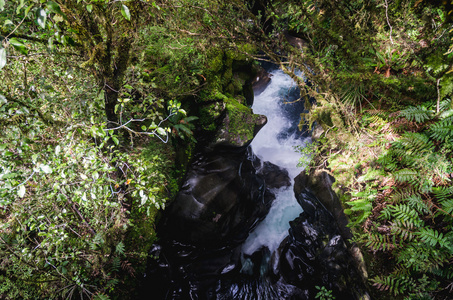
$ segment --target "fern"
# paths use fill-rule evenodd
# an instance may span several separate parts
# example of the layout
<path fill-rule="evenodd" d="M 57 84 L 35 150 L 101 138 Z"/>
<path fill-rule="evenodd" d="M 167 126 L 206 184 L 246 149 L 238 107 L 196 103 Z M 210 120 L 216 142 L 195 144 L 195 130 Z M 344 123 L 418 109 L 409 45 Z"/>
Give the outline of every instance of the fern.
<path fill-rule="evenodd" d="M 391 226 L 392 233 L 398 235 L 402 240 L 407 241 L 405 240 L 410 241 L 414 239 L 416 235 L 415 234 L 413 230 L 415 226 L 414 227 L 412 223 L 406 224 L 410 226 L 408 227 L 400 221 L 395 221 L 397 222 L 392 223 L 392 228 Z"/>
<path fill-rule="evenodd" d="M 414 170 L 408 169 L 401 169 L 403 170 L 399 170 L 393 173 L 394 177 L 394 178 L 397 182 L 404 183 L 410 183 L 414 184 L 417 182 L 417 178 L 416 177 L 418 174 L 418 172 Z"/>
<path fill-rule="evenodd" d="M 387 251 L 394 249 L 396 246 L 396 237 L 394 236 L 391 237 L 387 235 L 383 235 L 379 233 L 370 233 L 368 237 L 368 242 L 364 245 L 370 248 L 370 249 L 376 251 L 380 250 Z"/>
<path fill-rule="evenodd" d="M 392 273 L 387 276 L 377 276 L 371 280 L 374 282 L 373 286 L 377 288 L 381 291 L 389 291 L 395 295 L 395 296 L 407 292 L 413 291 L 416 285 L 414 280 L 407 275 L 403 274 L 396 274 Z"/>
<path fill-rule="evenodd" d="M 418 212 L 409 206 L 405 204 L 400 204 L 396 205 L 390 205 L 381 211 L 381 216 L 389 220 L 393 217 L 396 221 L 401 223 L 407 228 L 411 228 L 415 227 L 417 228 L 423 226 L 424 222 L 420 218 Z"/>
<path fill-rule="evenodd" d="M 415 209 L 421 214 L 432 214 L 432 209 L 431 211 L 432 205 L 433 204 L 428 204 L 424 201 L 423 200 L 419 194 L 412 194 L 414 195 L 410 195 L 406 200 L 407 200 L 407 204 L 414 209 Z"/>
<path fill-rule="evenodd" d="M 116 246 L 115 252 L 120 255 L 123 255 L 125 252 L 125 246 L 123 242 L 121 240 Z"/>
<path fill-rule="evenodd" d="M 450 242 L 443 236 L 443 234 L 433 229 L 426 227 L 420 229 L 420 230 L 417 234 L 422 241 L 428 244 L 433 247 L 434 247 L 439 244 L 442 247 L 448 247 L 450 246 Z"/>
<path fill-rule="evenodd" d="M 398 140 L 392 143 L 392 147 L 399 148 L 407 149 L 411 153 L 416 153 L 423 152 L 432 151 L 434 147 L 432 141 L 430 141 L 429 137 L 424 134 L 415 132 L 407 132 Z"/>
<path fill-rule="evenodd" d="M 408 120 L 411 121 L 415 120 L 418 123 L 424 122 L 431 119 L 433 115 L 433 111 L 432 110 L 428 110 L 427 108 L 423 106 L 419 106 L 415 107 L 412 106 L 399 112 L 401 113 L 400 114 Z"/>
<path fill-rule="evenodd" d="M 415 196 L 420 195 L 420 193 L 412 187 L 410 187 L 408 188 L 399 190 L 395 191 L 395 192 L 392 197 L 392 202 L 395 204 L 399 203 L 411 196 L 413 195 Z"/>
<path fill-rule="evenodd" d="M 429 129 L 430 135 L 431 137 L 437 140 L 450 143 L 453 139 L 453 116 L 446 118 L 435 123 L 430 126 L 430 131 Z"/>
<path fill-rule="evenodd" d="M 120 270 L 121 264 L 121 259 L 119 257 L 115 256 L 112 261 L 111 266 L 110 268 L 112 272 L 118 272 Z"/>

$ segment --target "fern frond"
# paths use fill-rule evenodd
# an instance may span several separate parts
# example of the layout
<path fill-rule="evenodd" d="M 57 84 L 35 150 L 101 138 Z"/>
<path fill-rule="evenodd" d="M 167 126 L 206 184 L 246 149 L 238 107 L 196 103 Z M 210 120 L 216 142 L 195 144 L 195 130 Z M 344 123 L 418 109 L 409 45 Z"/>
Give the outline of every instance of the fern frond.
<path fill-rule="evenodd" d="M 406 183 L 405 182 L 414 184 L 417 180 L 418 172 L 414 170 L 408 169 L 403 169 L 395 172 L 393 174 L 395 181 L 402 183 Z"/>
<path fill-rule="evenodd" d="M 451 266 L 449 266 L 445 268 L 436 268 L 431 270 L 431 273 L 442 278 L 447 278 L 445 279 L 451 280 L 453 277 L 453 266 L 449 265 Z"/>
<path fill-rule="evenodd" d="M 409 197 L 413 196 L 419 196 L 420 194 L 419 192 L 412 187 L 410 187 L 408 188 L 399 190 L 395 191 L 395 192 L 391 198 L 393 203 L 396 204 L 401 202 Z"/>
<path fill-rule="evenodd" d="M 369 233 L 368 242 L 364 245 L 368 247 L 372 250 L 376 251 L 380 250 L 387 251 L 394 249 L 396 246 L 396 238 L 393 234 L 393 236 L 385 235 L 378 233 L 371 233 L 370 235 Z"/>
<path fill-rule="evenodd" d="M 441 187 L 437 187 L 433 188 L 433 193 L 435 197 L 438 201 L 442 203 L 442 202 L 450 200 L 453 200 L 453 186 L 447 186 L 449 187 L 442 186 Z"/>
<path fill-rule="evenodd" d="M 406 146 L 404 147 L 413 153 L 424 152 L 429 152 L 433 150 L 434 146 L 433 142 L 431 141 L 430 140 L 428 136 L 424 134 L 415 132 L 408 132 L 403 135 L 400 141 Z"/>
<path fill-rule="evenodd" d="M 442 233 L 440 233 L 437 231 L 428 227 L 422 227 L 424 228 L 420 228 L 420 230 L 417 234 L 422 241 L 428 244 L 433 247 L 434 247 L 438 244 L 442 247 L 448 247 L 450 246 L 450 242 L 444 237 Z"/>
<path fill-rule="evenodd" d="M 413 291 L 416 285 L 414 279 L 413 279 L 407 275 L 395 274 L 392 273 L 387 276 L 377 276 L 372 279 L 373 285 L 375 287 L 381 291 L 390 291 L 394 296 L 408 292 Z"/>
<path fill-rule="evenodd" d="M 450 116 L 431 125 L 429 130 L 430 134 L 431 137 L 437 140 L 446 142 L 452 140 L 453 138 L 453 116 Z"/>
<path fill-rule="evenodd" d="M 432 110 L 428 110 L 427 108 L 423 106 L 419 106 L 415 107 L 412 106 L 400 111 L 400 115 L 404 117 L 408 120 L 411 121 L 415 120 L 418 123 L 424 122 L 431 119 L 433 116 L 433 112 Z"/>
<path fill-rule="evenodd" d="M 398 235 L 402 240 L 407 241 L 405 240 L 410 241 L 414 239 L 415 235 L 413 230 L 415 227 L 412 223 L 406 224 L 398 220 L 397 221 L 392 223 L 392 233 Z M 408 225 L 409 227 L 405 226 Z"/>
<path fill-rule="evenodd" d="M 432 203 L 426 203 L 419 194 L 414 194 L 416 195 L 412 195 L 407 198 L 406 199 L 409 206 L 415 209 L 421 214 L 432 214 Z"/>
<path fill-rule="evenodd" d="M 399 222 L 407 228 L 411 228 L 415 227 L 417 228 L 423 226 L 424 222 L 420 218 L 418 212 L 409 206 L 405 204 L 400 204 L 396 205 L 390 205 L 381 211 L 381 215 L 385 216 L 385 218 L 389 220 L 394 218 L 395 222 Z"/>
<path fill-rule="evenodd" d="M 125 246 L 123 242 L 121 240 L 116 246 L 115 252 L 120 255 L 124 254 L 125 252 Z"/>
<path fill-rule="evenodd" d="M 115 256 L 112 261 L 110 268 L 112 272 L 118 272 L 120 269 L 121 263 L 121 259 L 119 257 Z"/>

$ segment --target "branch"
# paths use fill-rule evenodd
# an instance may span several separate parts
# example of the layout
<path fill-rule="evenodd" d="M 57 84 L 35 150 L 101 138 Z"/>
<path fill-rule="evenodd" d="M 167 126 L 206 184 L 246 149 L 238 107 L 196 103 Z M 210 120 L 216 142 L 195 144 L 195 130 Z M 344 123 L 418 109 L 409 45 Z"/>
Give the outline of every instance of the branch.
<path fill-rule="evenodd" d="M 39 109 L 35 107 L 30 104 L 28 104 L 21 100 L 17 99 L 14 98 L 4 93 L 0 94 L 3 95 L 8 101 L 17 103 L 27 108 L 31 111 L 36 111 L 42 121 L 47 125 L 50 125 L 56 122 L 53 120 L 44 115 Z"/>
<path fill-rule="evenodd" d="M 386 17 L 388 25 L 389 25 L 390 29 L 390 40 L 393 45 L 392 32 L 393 29 L 389 21 L 388 12 L 388 4 L 387 0 L 385 0 L 385 1 Z"/>
<path fill-rule="evenodd" d="M 166 135 L 166 139 L 161 138 L 157 132 L 157 130 L 160 126 L 161 124 L 167 120 L 172 116 L 176 114 L 177 113 L 172 112 L 172 113 L 168 115 L 165 119 L 161 120 L 157 126 L 158 127 L 151 132 L 138 132 L 126 126 L 128 124 L 132 122 L 141 122 L 147 119 L 131 119 L 125 123 L 120 125 L 120 126 L 113 128 L 109 128 L 106 130 L 117 130 L 123 128 L 127 130 L 132 133 L 139 135 L 141 134 L 144 135 L 153 135 L 159 138 L 163 143 L 167 143 L 169 138 L 168 133 Z"/>

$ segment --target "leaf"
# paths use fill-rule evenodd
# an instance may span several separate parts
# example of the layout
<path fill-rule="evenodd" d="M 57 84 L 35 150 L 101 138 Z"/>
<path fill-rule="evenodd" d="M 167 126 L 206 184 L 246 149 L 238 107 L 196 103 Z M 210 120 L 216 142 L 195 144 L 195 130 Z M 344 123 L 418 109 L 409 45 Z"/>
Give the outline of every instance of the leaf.
<path fill-rule="evenodd" d="M 61 149 L 60 145 L 57 145 L 55 149 L 55 154 L 58 155 L 60 153 Z"/>
<path fill-rule="evenodd" d="M 47 15 L 44 9 L 40 8 L 37 11 L 36 16 L 37 14 L 37 21 L 38 25 L 44 29 L 46 24 Z"/>
<path fill-rule="evenodd" d="M 22 53 L 22 54 L 27 55 L 28 51 L 25 46 L 22 42 L 15 38 L 11 38 L 10 40 L 9 38 L 9 43 L 17 50 Z"/>
<path fill-rule="evenodd" d="M 125 252 L 125 246 L 123 242 L 121 240 L 116 246 L 116 253 L 120 254 L 124 254 Z"/>
<path fill-rule="evenodd" d="M 93 5 L 91 4 L 87 5 L 86 7 L 89 13 L 91 13 L 93 8 Z"/>
<path fill-rule="evenodd" d="M 50 11 L 60 15 L 65 19 L 67 19 L 66 15 L 63 13 L 59 5 L 56 3 L 52 1 L 48 1 L 47 4 L 47 9 L 50 10 Z"/>
<path fill-rule="evenodd" d="M 166 135 L 166 132 L 164 128 L 158 127 L 156 130 L 158 134 L 162 135 Z"/>
<path fill-rule="evenodd" d="M 129 9 L 126 5 L 123 4 L 121 10 L 121 12 L 125 19 L 129 21 L 131 20 L 131 17 Z"/>
<path fill-rule="evenodd" d="M 21 185 L 19 188 L 17 193 L 20 198 L 23 198 L 25 194 L 26 190 L 24 185 Z"/>
<path fill-rule="evenodd" d="M 44 173 L 48 174 L 52 173 L 52 169 L 47 165 L 41 165 L 40 168 Z"/>
<path fill-rule="evenodd" d="M 6 49 L 2 47 L 0 43 L 0 70 L 5 66 L 7 62 L 6 53 Z"/>
<path fill-rule="evenodd" d="M 0 11 L 3 11 L 4 10 L 5 2 L 4 0 L 0 0 Z"/>
<path fill-rule="evenodd" d="M 112 136 L 112 139 L 114 143 L 118 146 L 119 144 L 119 142 L 118 138 L 117 138 L 114 136 Z"/>

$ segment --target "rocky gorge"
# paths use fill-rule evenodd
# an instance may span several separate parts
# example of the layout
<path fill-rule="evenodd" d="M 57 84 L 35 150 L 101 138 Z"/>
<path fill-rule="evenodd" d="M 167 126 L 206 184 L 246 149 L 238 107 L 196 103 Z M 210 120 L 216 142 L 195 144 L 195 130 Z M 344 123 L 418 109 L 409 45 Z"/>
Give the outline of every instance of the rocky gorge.
<path fill-rule="evenodd" d="M 150 258 L 143 284 L 143 299 L 314 299 L 321 288 L 332 293 L 335 299 L 369 299 L 365 282 L 365 274 L 355 247 L 348 240 L 351 236 L 339 201 L 330 187 L 333 179 L 326 174 L 308 176 L 299 169 L 288 170 L 277 163 L 265 160 L 261 154 L 256 154 L 253 140 L 261 129 L 278 127 L 263 115 L 254 113 L 251 109 L 242 109 L 240 114 L 233 112 L 236 105 L 227 100 L 224 107 L 228 107 L 212 140 L 195 153 L 177 197 L 164 212 L 157 229 L 159 240 L 150 251 Z M 280 149 L 280 142 L 285 143 L 291 137 L 301 145 L 308 136 L 297 133 L 298 116 L 302 113 L 300 106 L 287 107 L 284 103 L 284 97 L 297 97 L 297 92 L 292 85 L 284 86 L 275 87 L 283 96 L 279 100 L 273 95 L 272 101 L 292 114 L 286 113 L 285 125 L 274 133 L 265 132 L 265 136 L 275 134 L 277 142 L 264 142 L 266 150 L 284 158 L 286 149 Z M 281 191 L 291 195 L 298 207 L 284 208 L 295 216 L 278 221 L 286 226 L 271 245 L 249 240 L 258 234 L 253 231 L 263 224 L 272 207 L 278 204 Z M 235 134 L 239 117 L 242 129 L 252 133 Z M 280 83 L 276 76 L 286 76 L 274 70 L 273 82 Z M 257 94 L 266 91 L 261 85 Z"/>

